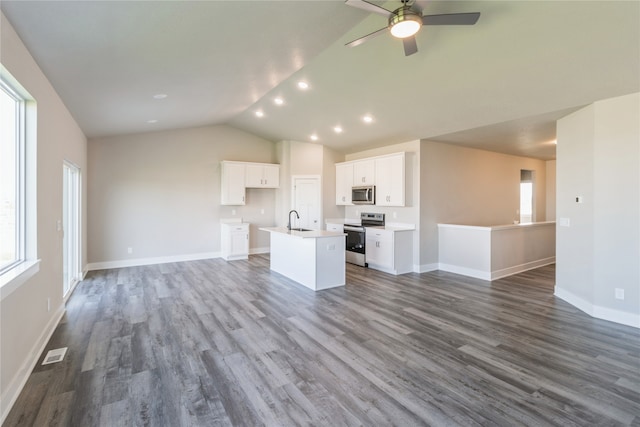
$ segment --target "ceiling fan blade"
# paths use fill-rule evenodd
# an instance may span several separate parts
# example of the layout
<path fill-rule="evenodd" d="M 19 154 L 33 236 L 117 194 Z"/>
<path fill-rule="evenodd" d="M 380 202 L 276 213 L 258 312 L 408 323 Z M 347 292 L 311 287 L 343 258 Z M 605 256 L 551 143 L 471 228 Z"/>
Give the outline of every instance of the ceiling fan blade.
<path fill-rule="evenodd" d="M 449 14 L 431 15 L 427 15 L 423 16 L 423 25 L 474 25 L 478 20 L 480 16 L 479 11 L 474 13 L 461 13 Z"/>
<path fill-rule="evenodd" d="M 347 5 L 365 10 L 369 12 L 376 13 L 388 17 L 392 12 L 382 7 L 364 0 L 346 0 L 345 4 Z"/>
<path fill-rule="evenodd" d="M 415 36 L 412 36 L 402 39 L 403 41 L 404 53 L 405 51 L 405 56 L 409 56 L 417 52 L 418 51 L 417 46 L 417 44 Z"/>
<path fill-rule="evenodd" d="M 382 28 L 362 37 L 361 37 L 346 44 L 345 45 L 345 46 L 354 47 L 359 45 L 383 33 L 389 29 L 386 27 L 384 27 Z"/>

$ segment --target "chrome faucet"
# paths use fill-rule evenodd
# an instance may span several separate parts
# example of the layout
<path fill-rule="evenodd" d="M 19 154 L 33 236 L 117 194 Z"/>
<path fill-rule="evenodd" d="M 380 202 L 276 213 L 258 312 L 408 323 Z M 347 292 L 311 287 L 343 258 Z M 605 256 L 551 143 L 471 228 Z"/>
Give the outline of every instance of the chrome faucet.
<path fill-rule="evenodd" d="M 294 213 L 295 213 L 297 219 L 299 219 L 300 218 L 298 212 L 295 210 L 291 210 L 288 215 L 288 220 L 287 229 L 290 230 L 292 229 L 291 214 Z"/>

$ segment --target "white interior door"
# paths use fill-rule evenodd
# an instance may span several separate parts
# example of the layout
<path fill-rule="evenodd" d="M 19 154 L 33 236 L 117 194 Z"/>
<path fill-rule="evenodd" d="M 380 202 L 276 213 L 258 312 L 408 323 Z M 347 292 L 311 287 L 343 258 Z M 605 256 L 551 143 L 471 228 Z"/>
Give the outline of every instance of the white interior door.
<path fill-rule="evenodd" d="M 63 296 L 67 297 L 70 291 L 73 287 L 81 278 L 80 265 L 80 170 L 74 165 L 64 161 L 63 168 L 63 218 L 62 222 L 63 240 Z"/>
<path fill-rule="evenodd" d="M 316 176 L 294 176 L 292 180 L 293 189 L 292 190 L 293 198 L 292 203 L 293 207 L 299 214 L 300 218 L 297 222 L 297 227 L 316 230 L 322 230 L 321 211 L 321 195 L 320 178 Z"/>

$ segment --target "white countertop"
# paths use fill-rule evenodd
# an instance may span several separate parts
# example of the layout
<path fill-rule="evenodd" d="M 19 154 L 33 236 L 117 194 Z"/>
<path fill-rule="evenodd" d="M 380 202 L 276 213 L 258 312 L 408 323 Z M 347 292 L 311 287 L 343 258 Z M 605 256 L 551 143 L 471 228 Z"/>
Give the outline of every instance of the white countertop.
<path fill-rule="evenodd" d="M 398 223 L 386 223 L 384 229 L 388 231 L 409 231 L 417 229 L 414 224 Z M 325 224 L 352 224 L 357 225 L 361 224 L 360 219 L 353 219 L 335 218 L 325 220 Z"/>
<path fill-rule="evenodd" d="M 345 233 L 342 233 L 324 230 L 297 231 L 293 230 L 289 230 L 285 227 L 262 227 L 258 230 L 266 231 L 272 233 L 277 233 L 289 235 L 293 237 L 304 238 L 323 238 L 341 236 L 345 236 Z"/>

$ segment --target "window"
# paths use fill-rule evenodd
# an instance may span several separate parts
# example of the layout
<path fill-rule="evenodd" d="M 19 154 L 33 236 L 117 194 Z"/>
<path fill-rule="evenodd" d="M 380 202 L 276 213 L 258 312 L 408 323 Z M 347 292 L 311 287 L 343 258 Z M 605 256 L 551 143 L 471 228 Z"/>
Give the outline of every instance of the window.
<path fill-rule="evenodd" d="M 0 63 L 0 299 L 4 299 L 39 270 L 39 262 L 37 258 L 36 215 L 36 102 L 8 72 Z"/>
<path fill-rule="evenodd" d="M 2 78 L 0 84 L 0 224 L 0 274 L 25 259 L 24 201 L 25 143 L 24 136 L 25 100 Z"/>

